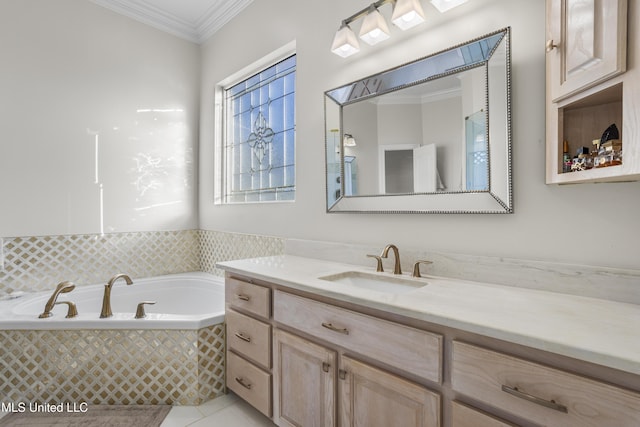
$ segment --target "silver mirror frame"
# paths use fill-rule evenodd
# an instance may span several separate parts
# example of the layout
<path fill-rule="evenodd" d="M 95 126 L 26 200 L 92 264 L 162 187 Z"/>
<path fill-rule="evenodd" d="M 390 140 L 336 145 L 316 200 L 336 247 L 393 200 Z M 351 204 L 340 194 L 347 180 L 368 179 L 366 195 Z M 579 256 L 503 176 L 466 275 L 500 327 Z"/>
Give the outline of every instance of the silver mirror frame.
<path fill-rule="evenodd" d="M 328 213 L 377 213 L 390 214 L 403 213 L 420 214 L 479 213 L 484 214 L 513 213 L 511 102 L 511 41 L 510 26 L 433 54 L 325 92 L 325 150 L 326 200 Z M 339 132 L 337 140 L 342 142 L 343 132 L 343 107 L 355 102 L 454 74 L 481 66 L 485 67 L 485 80 L 487 124 L 486 128 L 489 159 L 489 186 L 487 190 L 378 195 L 345 196 L 344 150 L 340 149 L 340 194 L 332 204 L 330 201 L 330 167 L 329 150 L 335 148 L 329 146 L 330 137 L 335 137 L 334 132 Z M 430 75 L 426 72 L 405 82 L 389 87 L 379 87 L 378 91 L 361 96 L 356 99 L 340 99 L 353 87 L 397 70 L 407 69 L 413 74 L 421 62 L 492 37 L 500 35 L 500 39 L 486 59 Z M 491 102 L 494 98 L 489 91 L 489 63 L 495 52 L 504 43 L 505 59 L 505 92 L 504 106 L 494 102 L 494 111 L 505 110 L 492 116 Z M 340 129 L 336 130 L 328 121 L 328 108 L 338 107 Z M 505 147 L 491 149 L 492 136 L 499 132 L 503 132 Z M 501 163 L 504 168 L 490 167 L 493 163 Z"/>

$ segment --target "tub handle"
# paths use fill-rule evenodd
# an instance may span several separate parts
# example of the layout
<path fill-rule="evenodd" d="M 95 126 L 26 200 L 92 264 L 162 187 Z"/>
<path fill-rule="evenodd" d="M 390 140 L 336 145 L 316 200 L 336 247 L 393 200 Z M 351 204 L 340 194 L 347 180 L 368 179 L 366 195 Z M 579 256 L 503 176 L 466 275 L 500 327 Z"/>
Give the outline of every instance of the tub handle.
<path fill-rule="evenodd" d="M 78 312 L 76 306 L 73 302 L 69 301 L 60 301 L 55 303 L 55 305 L 63 304 L 67 304 L 68 308 L 67 315 L 64 317 L 69 318 L 73 318 L 77 316 L 78 316 Z"/>
<path fill-rule="evenodd" d="M 237 298 L 244 301 L 249 301 L 251 297 L 245 294 L 237 294 Z"/>
<path fill-rule="evenodd" d="M 236 382 L 237 382 L 244 387 L 249 390 L 252 388 L 252 384 L 248 383 L 241 377 L 235 377 Z"/>
<path fill-rule="evenodd" d="M 147 304 L 152 305 L 156 303 L 156 301 L 143 301 L 138 304 L 135 316 L 135 320 L 136 319 L 146 318 L 146 314 L 144 309 L 144 305 Z"/>
<path fill-rule="evenodd" d="M 250 343 L 251 341 L 251 337 L 245 335 L 242 333 L 239 332 L 235 333 L 235 336 L 240 339 L 246 342 Z"/>

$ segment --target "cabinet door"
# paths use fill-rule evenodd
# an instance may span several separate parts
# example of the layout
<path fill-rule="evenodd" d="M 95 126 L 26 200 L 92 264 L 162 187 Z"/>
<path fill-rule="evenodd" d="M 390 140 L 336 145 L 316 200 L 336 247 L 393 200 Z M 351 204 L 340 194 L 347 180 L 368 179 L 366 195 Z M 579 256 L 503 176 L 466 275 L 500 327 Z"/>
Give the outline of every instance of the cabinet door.
<path fill-rule="evenodd" d="M 274 421 L 280 426 L 313 427 L 328 427 L 335 426 L 335 400 L 336 396 L 335 383 L 337 355 L 334 351 L 278 329 L 274 329 Z"/>
<path fill-rule="evenodd" d="M 547 77 L 551 92 L 551 100 L 555 102 L 584 89 L 624 72 L 626 68 L 627 14 L 627 0 L 547 0 Z"/>
<path fill-rule="evenodd" d="M 342 427 L 387 427 L 392 426 L 415 427 L 440 427 L 440 396 L 419 385 L 348 357 L 342 356 L 339 374 L 340 419 Z"/>

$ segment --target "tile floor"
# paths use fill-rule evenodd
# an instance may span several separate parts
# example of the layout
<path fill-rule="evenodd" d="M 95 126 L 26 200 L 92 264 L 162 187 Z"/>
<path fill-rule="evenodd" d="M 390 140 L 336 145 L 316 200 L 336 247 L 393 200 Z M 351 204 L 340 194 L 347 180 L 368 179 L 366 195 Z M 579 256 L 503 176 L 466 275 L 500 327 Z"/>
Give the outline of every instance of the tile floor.
<path fill-rule="evenodd" d="M 237 427 L 274 427 L 275 425 L 266 417 L 232 393 L 209 401 L 199 406 L 174 406 L 163 422 L 161 427 L 207 427 L 214 426 Z"/>
<path fill-rule="evenodd" d="M 199 406 L 174 406 L 161 425 L 161 427 L 209 427 L 213 426 L 226 427 L 274 427 L 275 425 L 266 417 L 232 393 L 209 401 Z M 0 418 L 8 414 L 0 411 Z"/>

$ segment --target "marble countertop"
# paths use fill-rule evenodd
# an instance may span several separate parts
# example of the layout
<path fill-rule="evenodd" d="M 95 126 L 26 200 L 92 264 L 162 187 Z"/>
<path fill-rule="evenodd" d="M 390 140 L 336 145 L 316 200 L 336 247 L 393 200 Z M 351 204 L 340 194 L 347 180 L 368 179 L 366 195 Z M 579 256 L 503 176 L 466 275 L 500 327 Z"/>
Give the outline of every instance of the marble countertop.
<path fill-rule="evenodd" d="M 291 288 L 442 325 L 563 355 L 640 375 L 640 305 L 558 293 L 425 275 L 421 280 L 428 285 L 403 293 L 380 292 L 321 279 L 319 278 L 349 271 L 365 272 L 395 277 L 390 273 L 376 273 L 372 268 L 287 255 L 221 262 L 216 265 L 230 273 L 246 275 Z"/>

